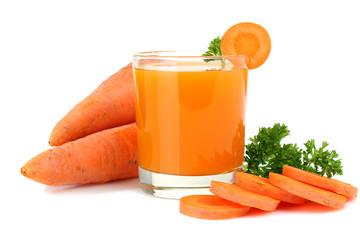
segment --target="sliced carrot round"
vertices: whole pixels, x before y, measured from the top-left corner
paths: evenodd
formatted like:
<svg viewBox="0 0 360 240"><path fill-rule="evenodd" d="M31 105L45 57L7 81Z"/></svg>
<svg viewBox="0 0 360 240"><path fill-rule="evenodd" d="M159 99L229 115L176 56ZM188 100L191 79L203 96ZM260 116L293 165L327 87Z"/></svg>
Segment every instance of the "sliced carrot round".
<svg viewBox="0 0 360 240"><path fill-rule="evenodd" d="M216 181L212 180L210 187L210 191L220 197L225 199L242 205L256 208L261 209L267 211L274 211L277 207L280 201L271 198L263 195L254 193L244 189L234 184L223 182Z"/></svg>
<svg viewBox="0 0 360 240"><path fill-rule="evenodd" d="M245 215L249 211L250 207L243 206L224 199L219 197L215 195L190 195L180 199L180 213L184 214L184 215L196 218L213 220L234 218L239 217Z"/></svg>
<svg viewBox="0 0 360 240"><path fill-rule="evenodd" d="M330 191L325 190L299 181L283 175L271 172L270 171L269 178L270 182L274 185L280 188L293 194L312 201L331 207L336 208L340 208L344 207L347 198L343 196Z"/></svg>
<svg viewBox="0 0 360 240"><path fill-rule="evenodd" d="M271 40L269 35L265 28L257 24L248 22L242 22L231 27L226 31L222 38L221 43L221 49L223 56L243 55L246 56L246 65L248 69L254 69L262 65L267 59L270 53L271 47Z"/></svg>
<svg viewBox="0 0 360 240"><path fill-rule="evenodd" d="M236 172L236 185L246 190L272 198L278 200L290 203L297 204L301 204L305 203L305 199L290 193L275 186L270 183L269 179L251 174L242 172Z"/></svg>
<svg viewBox="0 0 360 240"><path fill-rule="evenodd" d="M283 169L283 175L308 184L328 190L335 192L348 198L356 198L357 196L358 189L350 184L346 183L317 174L307 171L290 166L284 164Z"/></svg>

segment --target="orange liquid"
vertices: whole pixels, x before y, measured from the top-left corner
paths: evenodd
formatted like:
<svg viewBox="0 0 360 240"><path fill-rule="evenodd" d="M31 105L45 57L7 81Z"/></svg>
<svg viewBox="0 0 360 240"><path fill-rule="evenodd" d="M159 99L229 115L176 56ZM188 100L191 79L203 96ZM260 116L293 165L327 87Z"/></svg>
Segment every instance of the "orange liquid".
<svg viewBox="0 0 360 240"><path fill-rule="evenodd" d="M245 116L246 100L247 69L226 70L190 71L170 71L135 69L136 109L136 119L138 130L138 152L139 166L146 170L158 173L191 176L210 175L231 172L237 169L242 165L244 153Z"/></svg>

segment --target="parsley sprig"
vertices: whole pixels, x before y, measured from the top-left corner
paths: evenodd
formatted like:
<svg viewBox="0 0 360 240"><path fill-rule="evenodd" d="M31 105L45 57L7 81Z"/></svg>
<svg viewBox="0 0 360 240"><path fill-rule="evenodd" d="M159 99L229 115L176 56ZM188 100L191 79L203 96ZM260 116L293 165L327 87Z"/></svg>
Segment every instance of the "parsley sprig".
<svg viewBox="0 0 360 240"><path fill-rule="evenodd" d="M337 174L342 175L343 174L341 162L341 159L337 158L339 157L338 153L334 150L330 151L324 149L329 145L326 141L322 142L322 146L317 150L315 146L315 141L312 139L305 143L306 150L302 150L303 162L303 169L309 171L323 175L330 177Z"/></svg>
<svg viewBox="0 0 360 240"><path fill-rule="evenodd" d="M217 36L219 37L214 38L210 43L208 49L202 56L222 56L221 47L221 37Z"/></svg>
<svg viewBox="0 0 360 240"><path fill-rule="evenodd" d="M214 58L207 58L203 60L206 62L218 60L222 61L222 65L224 66L225 62L223 58L217 57L215 56L222 56L221 45L221 37L219 36L215 38L210 42L208 49L202 56L214 56Z"/></svg>
<svg viewBox="0 0 360 240"><path fill-rule="evenodd" d="M301 149L295 144L281 144L281 140L291 133L286 125L277 123L271 128L260 128L258 134L252 138L249 139L250 143L246 145L246 148L244 160L244 171L253 174L265 177L269 177L269 172L282 173L282 165L288 165L329 177L331 177L337 174L341 175L343 174L341 160L335 150L330 151L325 149L329 144L326 142L322 142L322 146L318 149L316 148L314 138L305 143L305 149Z"/></svg>

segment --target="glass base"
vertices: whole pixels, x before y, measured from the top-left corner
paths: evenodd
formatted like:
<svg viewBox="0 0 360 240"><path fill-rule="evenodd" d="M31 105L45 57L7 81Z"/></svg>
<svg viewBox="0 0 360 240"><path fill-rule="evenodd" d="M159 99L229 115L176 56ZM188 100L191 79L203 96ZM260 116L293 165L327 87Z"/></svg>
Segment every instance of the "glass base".
<svg viewBox="0 0 360 240"><path fill-rule="evenodd" d="M139 167L139 175L140 185L143 191L158 197L177 199L188 195L201 194L213 194L209 191L211 179L213 180L231 183L235 183L235 175L240 169L235 171L223 174L210 175L200 176L188 176L172 175L156 173L149 171Z"/></svg>

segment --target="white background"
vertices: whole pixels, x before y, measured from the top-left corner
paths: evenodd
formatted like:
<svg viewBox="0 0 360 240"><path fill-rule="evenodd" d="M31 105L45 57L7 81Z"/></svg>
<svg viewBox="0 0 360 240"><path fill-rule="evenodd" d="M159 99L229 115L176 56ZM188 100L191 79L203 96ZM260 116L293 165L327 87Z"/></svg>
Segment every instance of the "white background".
<svg viewBox="0 0 360 240"><path fill-rule="evenodd" d="M271 213L256 211L242 218L218 221L200 220L181 215L178 211L179 200L160 199L146 195L139 188L137 179L81 186L50 187L28 180L20 174L20 167L32 157L49 147L47 142L52 129L65 114L109 76L131 61L131 54L141 51L158 50L206 50L210 40L223 33L232 25L246 20L257 23L267 28L272 40L272 51L268 60L262 67L249 72L248 104L246 128L247 138L255 135L260 126L271 126L278 121L289 126L291 134L286 141L302 144L312 137L319 143L324 140L330 143L329 149L336 149L343 159L344 175L336 178L360 187L359 134L359 113L360 17L357 1L246 1L236 0L198 1L194 0L168 1L6 1L0 0L0 7L0 144L0 196L0 239L133 239L149 237L153 239L214 239L266 239L273 237L279 239L339 239L351 235L353 240L358 236L359 214L359 200L349 201L344 209L335 211L312 203L301 207L282 207Z"/></svg>

